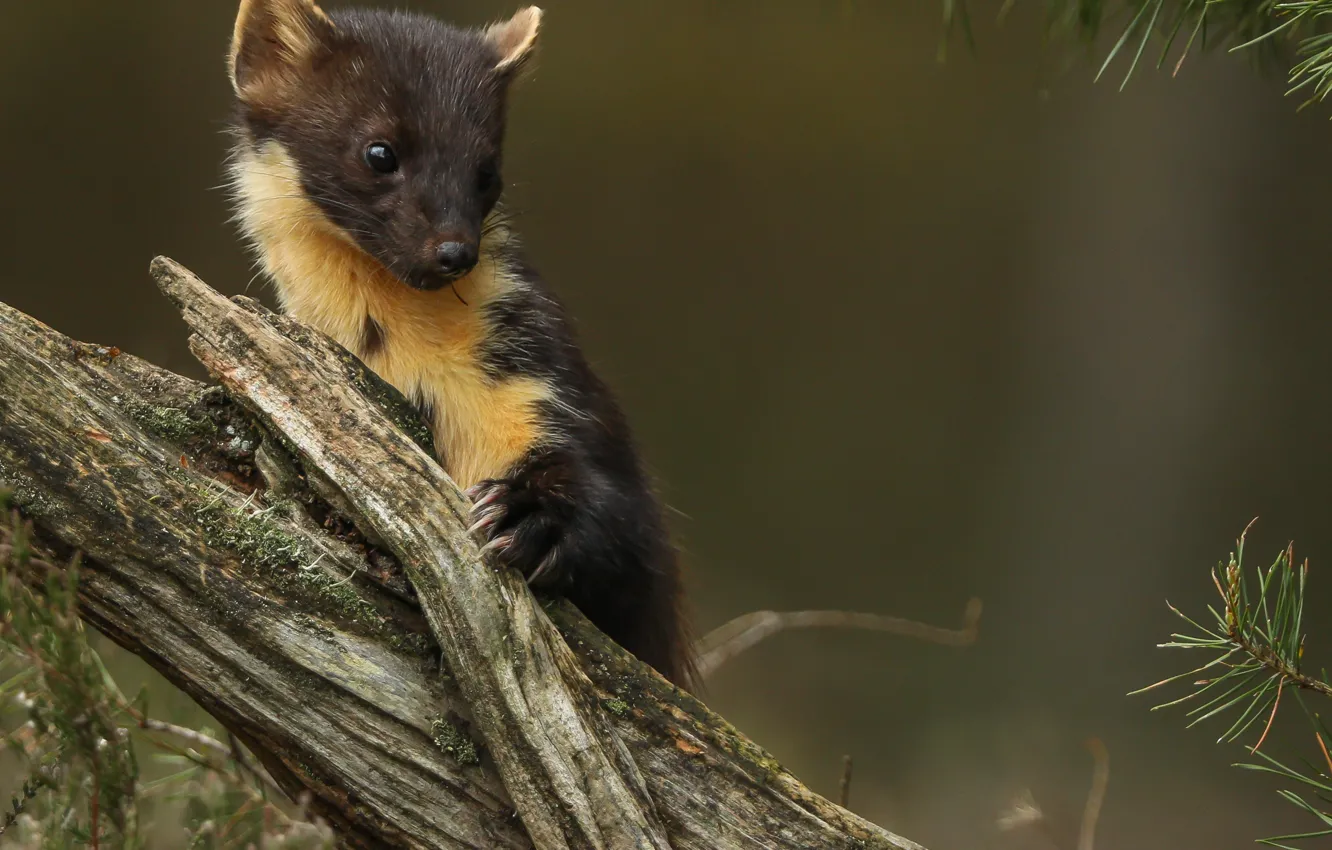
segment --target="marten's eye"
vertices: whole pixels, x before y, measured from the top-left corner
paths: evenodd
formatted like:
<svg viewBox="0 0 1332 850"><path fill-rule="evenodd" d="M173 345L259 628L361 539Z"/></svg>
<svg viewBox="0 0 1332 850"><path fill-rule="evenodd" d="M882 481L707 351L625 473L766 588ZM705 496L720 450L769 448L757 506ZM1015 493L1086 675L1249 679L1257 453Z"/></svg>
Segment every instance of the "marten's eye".
<svg viewBox="0 0 1332 850"><path fill-rule="evenodd" d="M477 188L481 194L488 194L496 189L499 185L500 179L497 165L493 162L487 162L478 169L477 176Z"/></svg>
<svg viewBox="0 0 1332 850"><path fill-rule="evenodd" d="M364 154L366 164L375 171L385 175L398 170L398 160L393 150L388 144L381 142L375 142L366 147Z"/></svg>

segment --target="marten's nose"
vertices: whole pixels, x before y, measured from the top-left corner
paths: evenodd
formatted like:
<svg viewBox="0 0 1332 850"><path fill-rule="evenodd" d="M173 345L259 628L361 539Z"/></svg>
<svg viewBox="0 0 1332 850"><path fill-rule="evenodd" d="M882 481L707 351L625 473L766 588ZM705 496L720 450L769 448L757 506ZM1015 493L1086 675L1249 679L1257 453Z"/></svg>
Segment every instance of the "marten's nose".
<svg viewBox="0 0 1332 850"><path fill-rule="evenodd" d="M451 276L459 276L471 270L476 264L478 257L478 250L475 244L467 242L447 241L438 245L436 249L436 260L441 271L445 274Z"/></svg>

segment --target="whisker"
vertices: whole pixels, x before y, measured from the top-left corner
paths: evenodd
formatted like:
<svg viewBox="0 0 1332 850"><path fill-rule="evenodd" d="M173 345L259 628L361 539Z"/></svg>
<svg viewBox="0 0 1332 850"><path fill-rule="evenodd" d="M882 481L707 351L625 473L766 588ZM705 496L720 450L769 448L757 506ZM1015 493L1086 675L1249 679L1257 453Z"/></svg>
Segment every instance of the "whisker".
<svg viewBox="0 0 1332 850"><path fill-rule="evenodd" d="M239 167L239 170L246 174L256 174L295 183L300 181L288 172L277 172L269 171L254 165L250 162ZM232 179L239 179L241 175L237 175Z"/></svg>
<svg viewBox="0 0 1332 850"><path fill-rule="evenodd" d="M263 195L248 200L255 202L271 202L285 200L306 200L317 203L322 202L341 209L360 214L365 211L349 203L321 195L313 195L303 192L280 195Z"/></svg>
<svg viewBox="0 0 1332 850"><path fill-rule="evenodd" d="M312 224L321 223L321 219L298 212L287 215L272 217L268 220L279 222L292 221L302 221ZM375 238L376 234L363 228L349 227L334 223L341 229L350 234L360 235L369 238ZM276 201L284 199L277 197L269 197L255 200L266 201ZM233 220L241 218L241 213L232 216Z"/></svg>

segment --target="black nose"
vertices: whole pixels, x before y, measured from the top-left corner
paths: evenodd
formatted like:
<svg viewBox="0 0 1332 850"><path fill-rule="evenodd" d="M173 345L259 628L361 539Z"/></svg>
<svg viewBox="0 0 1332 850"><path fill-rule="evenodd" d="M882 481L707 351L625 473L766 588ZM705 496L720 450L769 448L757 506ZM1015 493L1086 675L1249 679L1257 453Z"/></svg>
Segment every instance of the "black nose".
<svg viewBox="0 0 1332 850"><path fill-rule="evenodd" d="M477 247L472 243L449 241L440 244L436 250L436 259L441 271L449 275L460 275L469 271L475 266L478 258Z"/></svg>

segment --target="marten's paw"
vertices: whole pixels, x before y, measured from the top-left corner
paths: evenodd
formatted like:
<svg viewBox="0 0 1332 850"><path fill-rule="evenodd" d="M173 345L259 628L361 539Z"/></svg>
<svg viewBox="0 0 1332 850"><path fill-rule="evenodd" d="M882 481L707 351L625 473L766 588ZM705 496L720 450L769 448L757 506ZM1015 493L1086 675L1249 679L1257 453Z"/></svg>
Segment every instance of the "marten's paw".
<svg viewBox="0 0 1332 850"><path fill-rule="evenodd" d="M493 557L500 563L517 569L534 588L558 590L570 581L562 556L562 545L572 506L556 493L526 484L519 480L484 480L465 492L472 501L472 525L469 531L485 540L482 553Z"/></svg>

